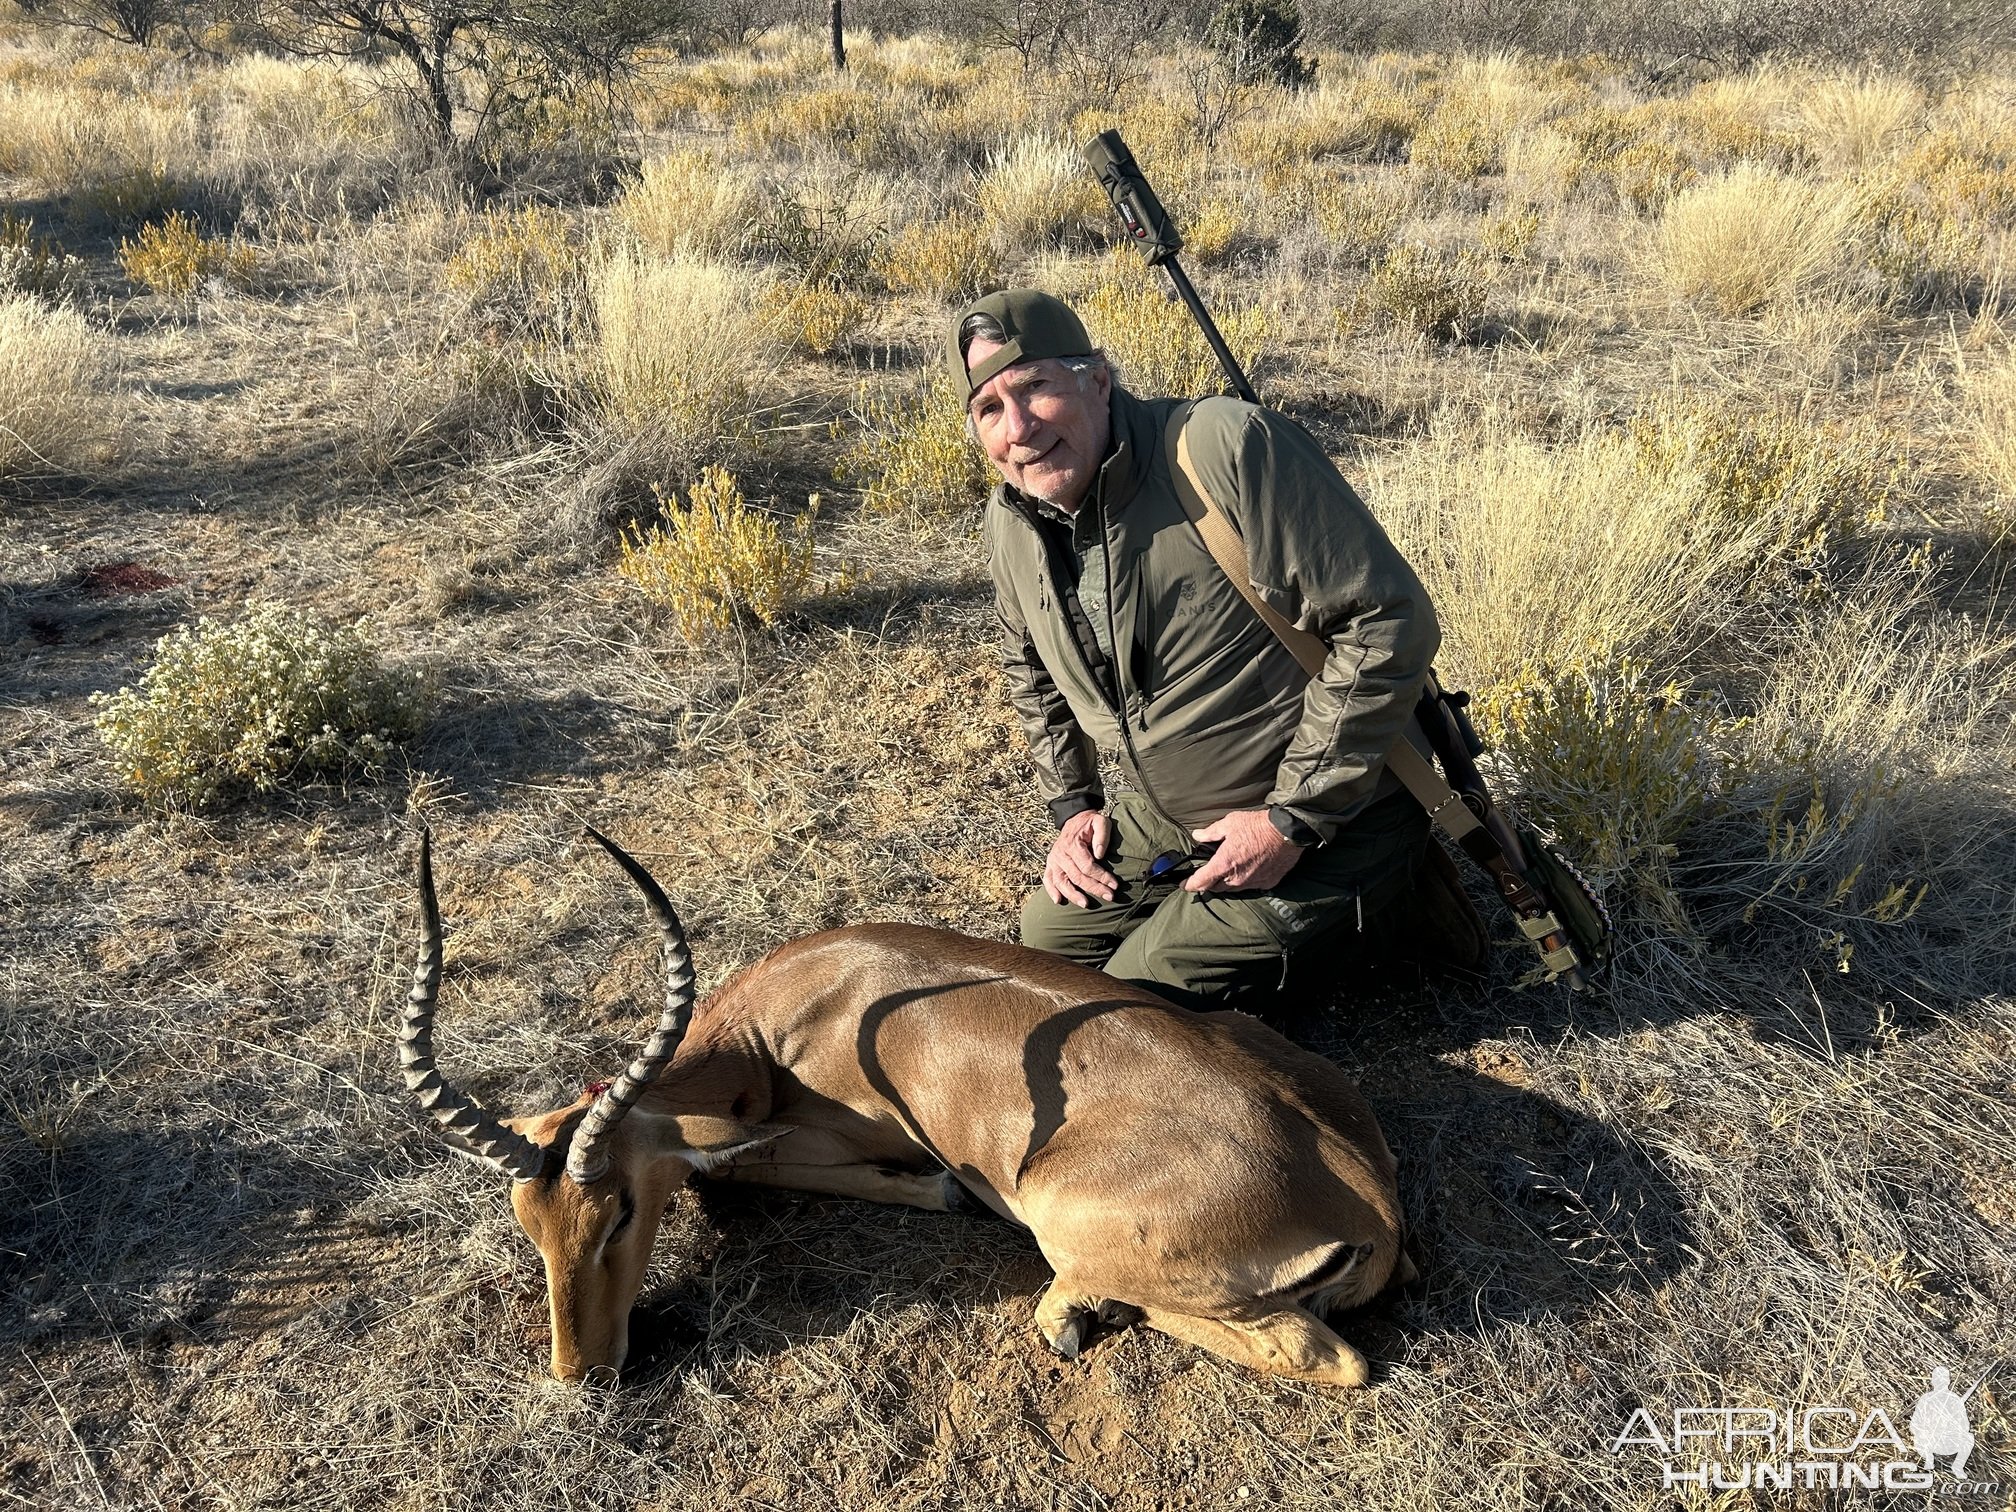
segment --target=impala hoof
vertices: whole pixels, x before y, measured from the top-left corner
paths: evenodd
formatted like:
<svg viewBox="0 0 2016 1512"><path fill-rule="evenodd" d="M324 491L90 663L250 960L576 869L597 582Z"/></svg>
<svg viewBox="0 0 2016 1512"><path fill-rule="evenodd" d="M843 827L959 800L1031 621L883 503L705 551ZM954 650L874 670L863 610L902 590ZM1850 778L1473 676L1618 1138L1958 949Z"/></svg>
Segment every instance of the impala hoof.
<svg viewBox="0 0 2016 1512"><path fill-rule="evenodd" d="M948 1170L942 1174L943 1210L949 1214L974 1215L991 1211L968 1191L953 1173Z"/></svg>
<svg viewBox="0 0 2016 1512"><path fill-rule="evenodd" d="M1081 1313L1073 1316L1053 1335L1045 1333L1045 1341L1054 1353L1066 1360L1076 1361L1083 1348L1087 1331L1086 1320L1088 1315Z"/></svg>

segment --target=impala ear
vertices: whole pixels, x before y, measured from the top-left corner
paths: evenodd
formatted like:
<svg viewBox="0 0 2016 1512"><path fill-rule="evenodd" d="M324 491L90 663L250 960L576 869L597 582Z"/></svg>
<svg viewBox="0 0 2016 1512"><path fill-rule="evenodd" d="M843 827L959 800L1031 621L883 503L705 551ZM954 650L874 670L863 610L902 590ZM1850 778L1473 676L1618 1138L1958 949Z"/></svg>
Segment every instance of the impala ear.
<svg viewBox="0 0 2016 1512"><path fill-rule="evenodd" d="M791 1132L788 1127L747 1123L734 1120L696 1115L666 1115L651 1119L651 1134L656 1151L686 1160L698 1174L704 1175L717 1170Z"/></svg>

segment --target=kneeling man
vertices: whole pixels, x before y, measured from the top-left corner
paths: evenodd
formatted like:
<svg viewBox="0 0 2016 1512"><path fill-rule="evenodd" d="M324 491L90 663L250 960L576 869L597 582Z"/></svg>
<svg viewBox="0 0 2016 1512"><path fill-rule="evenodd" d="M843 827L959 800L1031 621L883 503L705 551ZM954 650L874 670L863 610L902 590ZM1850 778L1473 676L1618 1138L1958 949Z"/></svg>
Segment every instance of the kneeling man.
<svg viewBox="0 0 2016 1512"><path fill-rule="evenodd" d="M1126 391L1071 309L1036 289L991 293L958 315L948 357L974 435L1003 481L988 500L984 530L1012 694L1058 834L1021 916L1023 942L1096 966L1190 1006L1222 1006L1285 983L1289 962L1342 931L1376 929L1380 911L1406 891L1429 846L1427 815L1384 766L1417 702L1440 635L1424 586L1311 436L1286 416L1232 398L1142 400ZM1269 606L1328 647L1321 673L1312 680L1226 577L1185 509L1175 482L1178 436L1204 496L1229 516L1245 545L1253 585ZM1104 792L1097 751L1116 752L1132 790Z"/></svg>

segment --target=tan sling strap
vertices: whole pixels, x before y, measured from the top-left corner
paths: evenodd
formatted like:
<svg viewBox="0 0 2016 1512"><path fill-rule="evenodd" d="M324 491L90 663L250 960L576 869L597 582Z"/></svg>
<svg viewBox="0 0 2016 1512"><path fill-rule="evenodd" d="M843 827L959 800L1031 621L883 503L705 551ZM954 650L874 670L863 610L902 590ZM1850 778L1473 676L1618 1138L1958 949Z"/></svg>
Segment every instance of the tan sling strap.
<svg viewBox="0 0 2016 1512"><path fill-rule="evenodd" d="M1564 977L1575 987L1586 985L1585 965L1549 896L1536 890L1527 874L1527 851L1502 819L1489 825L1445 778L1418 743L1419 720L1412 717L1387 757L1387 765L1444 833L1491 874L1521 931L1536 949L1550 977ZM1238 592L1313 680L1320 675L1329 653L1321 638L1298 628L1262 599L1251 582L1249 561L1242 537L1225 512L1214 504L1191 459L1186 423L1192 406L1184 404L1170 419L1172 475L1180 501L1213 558ZM1562 868L1601 919L1596 950L1610 929L1599 899L1568 866L1542 847L1539 853Z"/></svg>
<svg viewBox="0 0 2016 1512"><path fill-rule="evenodd" d="M1175 436L1173 477L1185 511L1196 526L1207 548L1232 584L1312 679L1319 677L1329 654L1323 640L1298 628L1262 599L1251 583L1248 559L1243 540L1224 511L1214 506L1190 457L1186 407L1170 420ZM1434 823L1457 842L1483 826L1477 816L1414 744L1410 735L1404 734L1387 756L1387 765L1420 803Z"/></svg>

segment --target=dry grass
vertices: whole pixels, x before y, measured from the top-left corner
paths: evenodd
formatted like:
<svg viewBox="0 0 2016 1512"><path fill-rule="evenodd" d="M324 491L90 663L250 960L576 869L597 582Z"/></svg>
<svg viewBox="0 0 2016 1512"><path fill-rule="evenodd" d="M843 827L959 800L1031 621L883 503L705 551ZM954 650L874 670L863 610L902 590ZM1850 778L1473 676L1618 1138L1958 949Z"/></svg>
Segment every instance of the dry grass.
<svg viewBox="0 0 2016 1512"><path fill-rule="evenodd" d="M2006 350L1998 355L1971 365L1964 370L1964 384L1971 443L1971 457L1983 479L1995 489L2003 515L2016 514L2016 354Z"/></svg>
<svg viewBox="0 0 2016 1512"><path fill-rule="evenodd" d="M1747 162L1675 195L1662 216L1654 246L1654 268L1667 288L1684 299L1701 299L1724 315L1746 315L1842 273L1855 206L1837 191Z"/></svg>
<svg viewBox="0 0 2016 1512"><path fill-rule="evenodd" d="M1074 231L1082 235L1112 213L1085 168L1077 145L1054 137L1028 136L1020 139L993 160L976 191L982 222L1004 247L1018 252L1045 246Z"/></svg>
<svg viewBox="0 0 2016 1512"><path fill-rule="evenodd" d="M764 189L745 168L725 156L695 151L681 151L647 160L620 203L618 212L647 248L664 255L722 256L737 253L746 243L751 227L764 211Z"/></svg>
<svg viewBox="0 0 2016 1512"><path fill-rule="evenodd" d="M589 294L596 340L585 371L598 429L654 476L675 482L710 462L728 458L749 435L785 352L772 308L774 282L745 268L690 259L659 261L621 247L604 258L590 275Z"/></svg>
<svg viewBox="0 0 2016 1512"><path fill-rule="evenodd" d="M64 472L86 465L100 441L96 431L106 402L102 386L110 363L107 343L80 314L68 309L51 309L30 296L0 295L0 479Z"/></svg>
<svg viewBox="0 0 2016 1512"><path fill-rule="evenodd" d="M1652 92L1599 60L1326 56L1314 91L1254 99L1206 155L1176 57L1116 99L1080 99L938 40L853 37L853 81L836 86L808 29L714 59L653 61L633 186L555 176L479 214L405 133L367 70L66 45L0 27L0 188L85 265L60 329L130 387L99 386L52 436L122 453L60 462L91 484L0 482L0 1210L1 1491L25 1505L337 1507L1150 1507L1667 1508L1652 1457L1610 1451L1632 1404L1880 1407L1901 1423L1935 1363L1968 1385L2016 1350L2005 1300L2016 1290L2011 619L2006 598L2004 284L2016 195L2007 75L1923 96L1789 66ZM1205 291L1270 396L1317 434L1424 572L1445 628L1444 673L1477 692L1501 784L1600 874L1622 925L1614 980L1591 999L1518 989L1531 957L1507 943L1475 983L1332 956L1299 967L1334 1005L1291 1026L1360 1077L1396 1150L1423 1284L1348 1321L1376 1383L1352 1396L1263 1380L1136 1330L1065 1366L1032 1333L1042 1258L1005 1226L806 1199L695 1194L673 1208L622 1390L584 1394L545 1384L542 1278L498 1188L444 1151L401 1095L389 1038L412 961L411 824L432 824L448 931L442 1062L501 1108L549 1107L619 1064L653 1011L656 946L621 881L571 847L587 820L642 852L687 917L707 984L810 928L895 917L1005 937L1049 836L1005 702L971 512L984 480L931 376L943 300L994 278L1077 292L1139 389L1217 387L1155 280L1036 205L1009 235L979 216L977 185L1030 141L1073 144L1117 121L1165 196L1223 247ZM426 725L370 784L335 768L206 815L152 813L125 795L88 696L135 682L164 633L258 597L342 624L369 615L388 661L434 671ZM856 560L873 575L693 646L614 571L621 535L577 506L615 490L633 512L730 454L749 501L830 496L801 537L819 579ZM1747 316L1645 295L1644 246L1672 202L1735 171L1769 196L1855 207L1837 259ZM115 242L187 198L260 255L258 287L194 307L112 286ZM1489 321L1451 344L1378 320L1337 327L1399 245L1489 277ZM1999 1375L1971 1398L1980 1475L2012 1484L2010 1397ZM3 319L55 331L41 307L6 303Z"/></svg>

